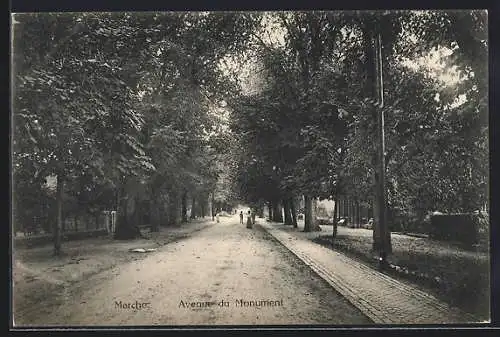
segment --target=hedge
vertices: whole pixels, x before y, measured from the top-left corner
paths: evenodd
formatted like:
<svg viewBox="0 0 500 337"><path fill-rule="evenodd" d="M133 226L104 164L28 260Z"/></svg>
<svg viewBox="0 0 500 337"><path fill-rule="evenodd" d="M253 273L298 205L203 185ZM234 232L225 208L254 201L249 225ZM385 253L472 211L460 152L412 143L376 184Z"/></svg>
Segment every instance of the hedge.
<svg viewBox="0 0 500 337"><path fill-rule="evenodd" d="M436 214L431 216L431 224L429 230L430 239L431 238L438 240L459 242L468 245L477 244L480 240L481 217L477 214Z"/></svg>

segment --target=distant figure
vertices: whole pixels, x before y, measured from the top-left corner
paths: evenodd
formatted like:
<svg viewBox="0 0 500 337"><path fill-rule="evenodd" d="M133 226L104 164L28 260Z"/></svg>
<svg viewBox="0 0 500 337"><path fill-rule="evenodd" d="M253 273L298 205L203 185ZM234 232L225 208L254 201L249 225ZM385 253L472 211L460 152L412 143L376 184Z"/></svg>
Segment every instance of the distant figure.
<svg viewBox="0 0 500 337"><path fill-rule="evenodd" d="M245 223L243 221L244 216L242 211L241 211L239 216L240 218L240 224L241 224Z"/></svg>
<svg viewBox="0 0 500 337"><path fill-rule="evenodd" d="M26 226L23 228L23 232L24 236L31 236L35 234L38 234L37 231L36 227L31 225L32 226Z"/></svg>
<svg viewBox="0 0 500 337"><path fill-rule="evenodd" d="M251 213L252 212L248 211L247 220L246 228L252 228L253 226L251 215Z"/></svg>
<svg viewBox="0 0 500 337"><path fill-rule="evenodd" d="M219 216L220 212L217 212L216 215L216 222L219 223Z"/></svg>

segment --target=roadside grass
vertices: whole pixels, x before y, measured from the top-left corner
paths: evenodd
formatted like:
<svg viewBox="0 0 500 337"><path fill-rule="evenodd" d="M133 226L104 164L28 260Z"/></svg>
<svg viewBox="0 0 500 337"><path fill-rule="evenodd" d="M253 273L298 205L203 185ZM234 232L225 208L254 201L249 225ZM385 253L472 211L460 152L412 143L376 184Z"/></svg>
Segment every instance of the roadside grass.
<svg viewBox="0 0 500 337"><path fill-rule="evenodd" d="M489 271L490 267L489 254L481 251L466 250L451 244L428 239L396 234L391 234L392 254L388 255L389 268L384 272L392 276L415 284L449 304L457 307L476 316L480 320L490 320L490 286ZM331 249L337 250L365 263L374 268L378 268L378 260L376 254L372 249L372 235L357 234L358 230L350 230L346 233L339 233L333 242L331 234L319 235L311 240Z"/></svg>

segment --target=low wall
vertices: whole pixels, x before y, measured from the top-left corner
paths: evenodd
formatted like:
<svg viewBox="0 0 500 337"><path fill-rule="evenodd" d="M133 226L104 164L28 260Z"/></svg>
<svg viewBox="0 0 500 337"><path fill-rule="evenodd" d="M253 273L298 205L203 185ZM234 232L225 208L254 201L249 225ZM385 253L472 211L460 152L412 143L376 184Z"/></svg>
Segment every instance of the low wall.
<svg viewBox="0 0 500 337"><path fill-rule="evenodd" d="M14 238L14 248L40 246L52 243L53 241L53 236L50 234L44 234L46 235L29 236L25 237L23 236ZM62 241L68 241L81 240L91 238L104 236L108 235L107 229L97 229L99 230L76 232L68 232L62 233Z"/></svg>

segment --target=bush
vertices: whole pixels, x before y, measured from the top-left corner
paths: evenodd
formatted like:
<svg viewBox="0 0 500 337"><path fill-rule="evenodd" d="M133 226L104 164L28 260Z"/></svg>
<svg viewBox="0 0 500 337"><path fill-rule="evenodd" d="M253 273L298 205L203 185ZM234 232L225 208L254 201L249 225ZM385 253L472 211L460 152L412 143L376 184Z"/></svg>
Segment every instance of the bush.
<svg viewBox="0 0 500 337"><path fill-rule="evenodd" d="M425 220L423 221L414 220L409 222L403 226L402 231L406 233L425 234L429 233L430 221L427 223Z"/></svg>
<svg viewBox="0 0 500 337"><path fill-rule="evenodd" d="M392 232L404 232L405 230L405 226L403 224L399 223L390 223L389 226L389 230Z"/></svg>
<svg viewBox="0 0 500 337"><path fill-rule="evenodd" d="M431 224L429 232L430 237L437 240L452 241L459 242L468 245L472 245L479 242L479 235L481 222L479 214L471 214L466 213L462 214L436 214L431 216Z"/></svg>

